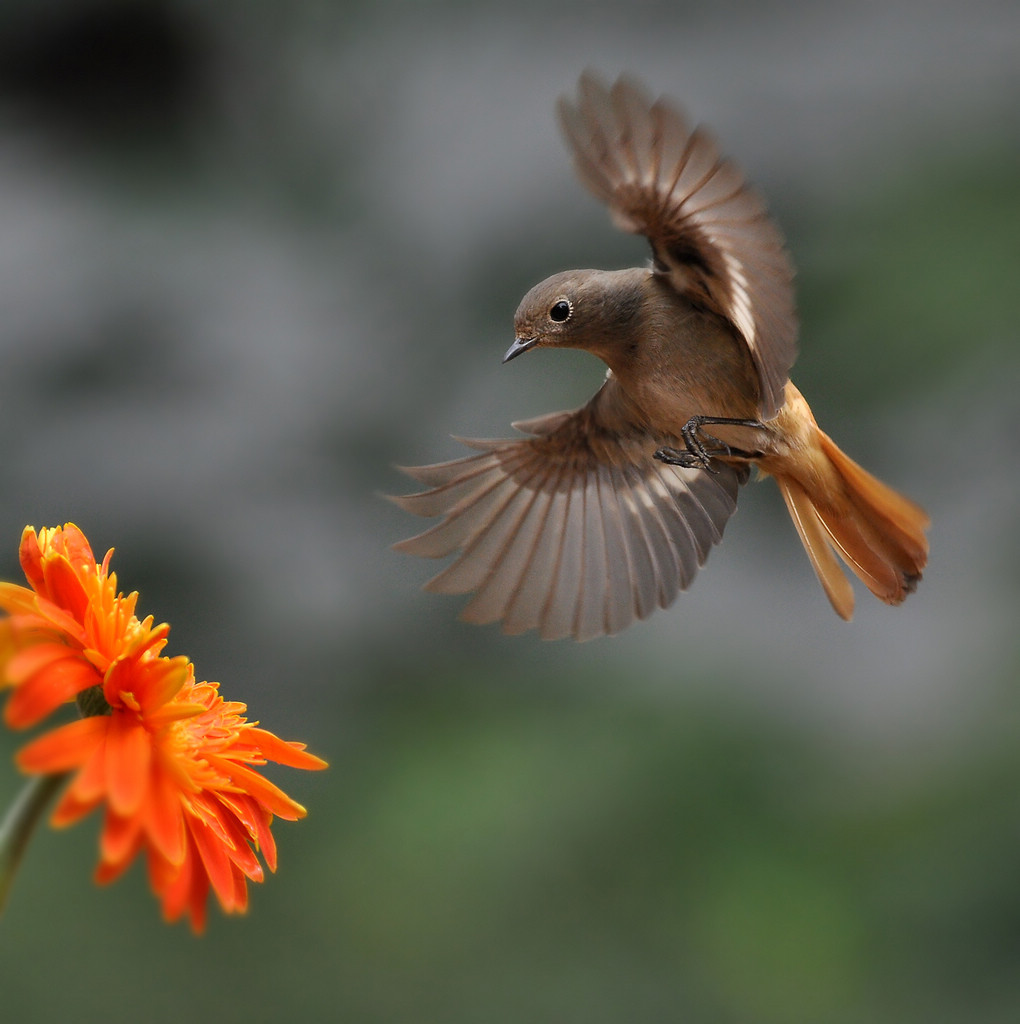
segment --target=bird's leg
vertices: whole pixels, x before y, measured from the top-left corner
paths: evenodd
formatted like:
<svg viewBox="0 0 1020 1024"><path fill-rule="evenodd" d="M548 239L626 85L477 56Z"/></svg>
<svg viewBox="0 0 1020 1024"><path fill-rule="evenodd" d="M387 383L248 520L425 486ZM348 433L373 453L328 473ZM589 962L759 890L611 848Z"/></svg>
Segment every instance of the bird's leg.
<svg viewBox="0 0 1020 1024"><path fill-rule="evenodd" d="M704 458L718 455L731 457L752 459L759 456L761 452L751 452L728 445L716 437L701 430L704 424L740 426L757 429L767 429L760 420L695 415L691 417L681 429L681 434L689 451L699 456L699 461ZM708 449L702 439L714 443L717 447Z"/></svg>
<svg viewBox="0 0 1020 1024"><path fill-rule="evenodd" d="M747 451L733 447L700 429L706 424L730 425L764 429L764 424L756 420L695 415L691 417L681 429L681 435L685 443L686 451L670 447L659 448L654 454L655 458L667 464L688 468L701 468L713 473L718 472L711 467L711 459L718 456L753 459L761 453ZM712 443L713 447L706 446L706 441Z"/></svg>

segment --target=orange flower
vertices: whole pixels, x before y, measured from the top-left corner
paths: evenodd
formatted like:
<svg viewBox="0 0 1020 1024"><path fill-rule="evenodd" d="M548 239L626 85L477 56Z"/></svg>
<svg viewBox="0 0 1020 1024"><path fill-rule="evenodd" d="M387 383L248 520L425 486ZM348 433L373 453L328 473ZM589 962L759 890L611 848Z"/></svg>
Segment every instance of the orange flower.
<svg viewBox="0 0 1020 1024"><path fill-rule="evenodd" d="M87 540L77 526L71 525L41 530L38 535L32 526L24 529L19 560L32 589L0 581L0 609L8 611L8 618L0 621L0 684L16 688L5 706L5 722L13 728L26 728L39 722L62 704L94 686L100 686L114 659L156 656L164 647L169 628L165 623L154 627L151 615L141 623L134 614L137 592L125 597L116 593L116 576L107 572L112 549L98 566Z"/></svg>
<svg viewBox="0 0 1020 1024"><path fill-rule="evenodd" d="M136 595L118 596L115 576L107 573L110 554L97 566L85 537L71 524L62 529L24 532L21 561L33 590L0 583L0 606L10 613L0 627L0 680L15 688L5 711L9 724L33 724L60 703L76 696L90 715L46 733L18 752L17 764L29 774L76 773L53 815L54 825L69 825L102 804L106 806L96 881L113 881L143 850L147 857L150 881L168 921L188 913L195 931L202 931L210 886L225 911L243 911L247 905L247 879L261 881L264 873L255 852L260 850L269 870L276 871L276 850L270 827L274 815L291 821L304 816L306 810L255 770L269 761L307 769L322 769L326 763L306 752L303 744L286 742L246 721L244 704L222 700L216 683L196 682L190 660L159 656L169 629L134 617Z"/></svg>

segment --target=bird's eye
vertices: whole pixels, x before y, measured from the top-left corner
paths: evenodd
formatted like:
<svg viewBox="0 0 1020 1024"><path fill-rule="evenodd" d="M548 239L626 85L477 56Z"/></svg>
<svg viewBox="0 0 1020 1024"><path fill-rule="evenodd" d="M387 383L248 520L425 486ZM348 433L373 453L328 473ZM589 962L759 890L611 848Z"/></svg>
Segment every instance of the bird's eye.
<svg viewBox="0 0 1020 1024"><path fill-rule="evenodd" d="M551 308L549 312L550 319L558 323L565 322L570 316L572 312L572 307L569 301L562 299L556 302Z"/></svg>

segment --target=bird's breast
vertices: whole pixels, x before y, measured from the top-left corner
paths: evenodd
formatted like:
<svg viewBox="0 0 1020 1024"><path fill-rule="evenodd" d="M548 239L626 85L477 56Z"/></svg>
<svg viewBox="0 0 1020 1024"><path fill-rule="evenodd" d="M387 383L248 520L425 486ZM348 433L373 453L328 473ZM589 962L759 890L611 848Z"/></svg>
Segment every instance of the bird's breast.
<svg viewBox="0 0 1020 1024"><path fill-rule="evenodd" d="M748 419L758 416L759 382L747 346L734 329L720 317L688 307L674 312L674 316L653 318L648 322L638 344L625 353L619 365L610 364L622 387L656 432L676 436L690 418L696 415Z"/></svg>

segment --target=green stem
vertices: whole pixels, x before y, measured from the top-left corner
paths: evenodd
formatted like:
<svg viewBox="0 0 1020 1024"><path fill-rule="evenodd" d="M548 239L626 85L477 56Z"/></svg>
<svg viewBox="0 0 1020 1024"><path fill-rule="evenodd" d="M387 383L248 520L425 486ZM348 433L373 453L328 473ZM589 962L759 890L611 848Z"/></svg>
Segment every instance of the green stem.
<svg viewBox="0 0 1020 1024"><path fill-rule="evenodd" d="M69 772L36 776L30 778L10 808L0 827L0 913L2 913L15 874L33 831L48 804L67 777Z"/></svg>

